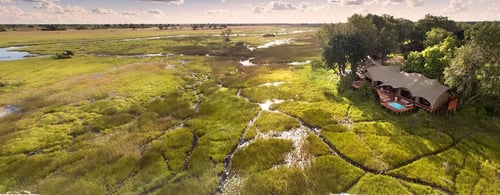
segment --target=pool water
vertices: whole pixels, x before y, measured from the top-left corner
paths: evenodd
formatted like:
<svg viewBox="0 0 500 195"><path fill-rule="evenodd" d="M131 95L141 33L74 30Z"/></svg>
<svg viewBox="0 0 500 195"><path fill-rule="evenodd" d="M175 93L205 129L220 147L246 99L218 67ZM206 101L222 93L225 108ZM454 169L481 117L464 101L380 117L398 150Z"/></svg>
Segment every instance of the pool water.
<svg viewBox="0 0 500 195"><path fill-rule="evenodd" d="M400 110L401 110L405 107L404 106L396 102L390 102L389 105L394 108Z"/></svg>

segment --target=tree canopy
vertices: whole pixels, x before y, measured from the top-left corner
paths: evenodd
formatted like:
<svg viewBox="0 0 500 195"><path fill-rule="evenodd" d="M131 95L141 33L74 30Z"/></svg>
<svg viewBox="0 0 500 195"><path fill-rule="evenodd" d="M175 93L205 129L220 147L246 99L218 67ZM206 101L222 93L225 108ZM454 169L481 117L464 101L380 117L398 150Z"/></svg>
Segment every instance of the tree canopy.
<svg viewBox="0 0 500 195"><path fill-rule="evenodd" d="M368 55L376 59L386 60L387 54L398 51L401 45L400 40L406 40L410 33L411 25L408 21L396 19L389 15L379 16L370 14L365 16L356 14L348 18L348 22L344 24L333 24L325 25L319 35L324 44L323 56L326 62L328 68L333 69L337 68L342 74L348 64L351 64L351 68L355 69L357 63L361 62ZM397 30L401 27L405 29L402 33Z"/></svg>
<svg viewBox="0 0 500 195"><path fill-rule="evenodd" d="M346 67L348 63L355 66L354 64L359 62L364 59L368 52L368 49L366 45L366 41L360 33L355 31L350 31L349 27L342 29L340 29L344 27L338 26L341 27L334 32L331 36L327 44L324 49L322 54L324 59L326 63L327 68L332 69L337 68L340 73L344 73Z"/></svg>
<svg viewBox="0 0 500 195"><path fill-rule="evenodd" d="M499 66L500 46L500 36L497 35L500 30L500 22L493 22L491 23L479 23L472 26L466 33L467 43L458 50L456 57L452 60L450 65L444 71L445 79L445 83L451 87L454 91L465 99L465 104L479 97L486 97L498 99L500 92L500 70Z"/></svg>
<svg viewBox="0 0 500 195"><path fill-rule="evenodd" d="M437 44L429 47L420 52L414 51L409 54L407 59L404 64L403 70L407 72L415 72L423 74L429 78L442 80L441 79L443 75L443 71L449 64L451 59L455 56L455 52L457 48L457 40L453 37L449 36Z"/></svg>
<svg viewBox="0 0 500 195"><path fill-rule="evenodd" d="M424 42L424 46L427 47L433 46L438 44L445 40L446 38L454 36L453 35L453 33L441 28L434 28L430 31L426 32L426 38Z"/></svg>

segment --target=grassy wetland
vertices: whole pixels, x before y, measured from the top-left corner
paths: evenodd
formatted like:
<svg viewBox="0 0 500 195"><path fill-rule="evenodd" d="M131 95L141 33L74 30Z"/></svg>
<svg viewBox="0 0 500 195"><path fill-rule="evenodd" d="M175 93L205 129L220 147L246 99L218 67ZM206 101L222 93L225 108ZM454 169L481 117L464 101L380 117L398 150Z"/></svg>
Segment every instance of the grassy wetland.
<svg viewBox="0 0 500 195"><path fill-rule="evenodd" d="M224 42L219 30L134 30L130 29L44 32L0 32L0 47L23 46L20 50L42 55L34 58L0 62L0 111L15 107L14 111L0 115L0 193L28 191L43 194L319 194L341 193L362 194L500 194L500 121L498 117L487 116L482 108L469 105L451 115L421 112L400 116L386 111L374 100L364 101L339 95L337 90L339 77L335 72L312 68L310 61L321 59L321 48L317 35L318 27L298 26L263 26L235 27L229 42ZM48 56L70 49L76 55L69 59L56 60ZM251 59L252 66L244 66L240 62ZM277 33L276 37L262 37L271 33Z"/></svg>

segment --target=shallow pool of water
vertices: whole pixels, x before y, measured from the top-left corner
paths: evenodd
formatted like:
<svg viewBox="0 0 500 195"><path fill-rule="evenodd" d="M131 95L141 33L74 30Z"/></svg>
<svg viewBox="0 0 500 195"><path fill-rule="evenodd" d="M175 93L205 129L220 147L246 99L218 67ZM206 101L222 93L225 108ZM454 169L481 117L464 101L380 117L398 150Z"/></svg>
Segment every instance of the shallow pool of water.
<svg viewBox="0 0 500 195"><path fill-rule="evenodd" d="M267 43L263 45L261 45L256 48L261 49L262 49L278 46L286 44L290 44L291 43L291 39L284 39L282 40L275 40Z"/></svg>
<svg viewBox="0 0 500 195"><path fill-rule="evenodd" d="M10 105L4 108L0 107L0 118L11 114L19 112L20 109L16 106Z"/></svg>
<svg viewBox="0 0 500 195"><path fill-rule="evenodd" d="M260 106L262 110L268 111L272 111L270 109L271 105L275 104L279 104L284 102L284 100L276 99L272 99L274 100L267 100L267 101L263 103L259 103L259 107Z"/></svg>
<svg viewBox="0 0 500 195"><path fill-rule="evenodd" d="M239 63L244 66L254 66L257 65L250 61L254 59L255 58L250 58L247 60L243 61L239 60L241 61Z"/></svg>
<svg viewBox="0 0 500 195"><path fill-rule="evenodd" d="M23 47L9 47L5 48L0 48L0 61L9 61L25 59L28 54L29 56L29 53L28 52L20 51L14 51L14 50L22 48Z"/></svg>
<svg viewBox="0 0 500 195"><path fill-rule="evenodd" d="M271 87L271 86L275 87L283 85L285 82L281 81L279 82L269 82L259 85L261 87Z"/></svg>
<svg viewBox="0 0 500 195"><path fill-rule="evenodd" d="M300 66L309 64L312 62L309 60L301 62L293 62L287 64L289 65L296 66Z"/></svg>

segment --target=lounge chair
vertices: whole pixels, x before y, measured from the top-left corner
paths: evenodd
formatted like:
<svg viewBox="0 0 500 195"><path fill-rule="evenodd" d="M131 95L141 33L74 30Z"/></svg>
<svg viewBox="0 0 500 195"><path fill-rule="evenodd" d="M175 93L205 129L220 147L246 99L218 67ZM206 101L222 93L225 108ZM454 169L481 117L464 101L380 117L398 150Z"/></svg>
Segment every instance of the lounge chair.
<svg viewBox="0 0 500 195"><path fill-rule="evenodd" d="M392 98L388 97L384 97L386 98L382 98L381 101L384 102L388 102L392 101Z"/></svg>

